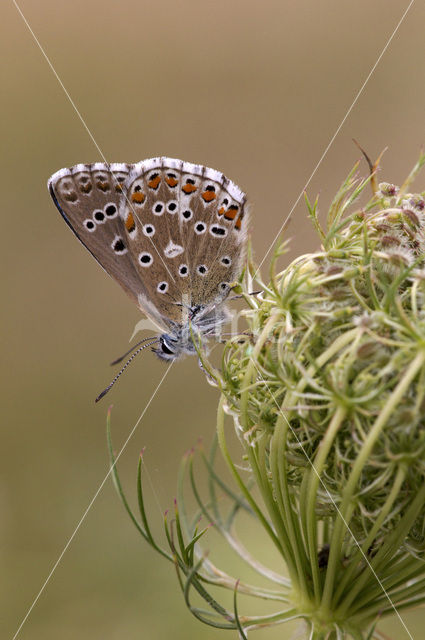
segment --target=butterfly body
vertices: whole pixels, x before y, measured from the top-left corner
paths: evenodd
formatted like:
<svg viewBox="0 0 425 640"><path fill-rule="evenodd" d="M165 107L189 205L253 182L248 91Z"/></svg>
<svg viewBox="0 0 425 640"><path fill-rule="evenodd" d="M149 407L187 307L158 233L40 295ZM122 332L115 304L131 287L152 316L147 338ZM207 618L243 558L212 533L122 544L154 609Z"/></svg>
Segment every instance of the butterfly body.
<svg viewBox="0 0 425 640"><path fill-rule="evenodd" d="M62 216L78 238L107 272L116 280L135 303L161 330L154 352L163 360L173 360L196 351L193 341L194 334L202 342L216 334L228 317L225 302L232 284L240 275L246 247L247 214L245 194L221 173L210 168L166 157L157 157L134 164L116 163L79 164L54 173L47 183L50 193Z"/></svg>

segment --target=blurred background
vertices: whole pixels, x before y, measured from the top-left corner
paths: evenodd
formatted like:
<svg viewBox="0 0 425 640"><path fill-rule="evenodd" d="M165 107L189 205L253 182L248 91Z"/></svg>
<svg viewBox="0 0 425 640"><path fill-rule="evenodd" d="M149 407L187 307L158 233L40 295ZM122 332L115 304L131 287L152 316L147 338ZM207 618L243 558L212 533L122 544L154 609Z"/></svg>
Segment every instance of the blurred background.
<svg viewBox="0 0 425 640"><path fill-rule="evenodd" d="M20 0L21 9L107 160L132 162L160 154L219 168L248 193L253 208L252 239L257 261L261 261L408 5L400 0L295 2L284 0L194 0L152 2L124 0L118 3L95 0ZM110 360L125 351L139 313L118 286L101 269L64 224L45 189L48 176L61 167L102 159L12 1L2 5L0 56L2 76L1 118L3 223L2 242L2 453L0 497L1 521L1 638L12 638L99 487L109 467L105 435L107 403L113 402L112 427L115 448L120 450L164 373L164 365L148 352L138 359L106 400L95 406L94 397L111 380ZM221 632L201 625L187 611L172 567L155 555L137 535L108 479L18 635L23 639L157 639L165 637L219 639ZM400 184L415 161L425 137L424 29L425 4L415 2L307 188L311 198L319 192L322 213L360 153L351 140L356 137L374 160L386 146L380 179ZM206 383L194 357L174 365L118 461L120 472L130 500L134 503L136 466L140 450L146 446L145 462L151 485L147 499L156 532L161 533L163 511L172 506L180 457L201 437L207 445L213 437L218 392ZM283 262L319 247L301 198L288 229L292 249ZM402 615L413 637L421 637L425 613L419 609ZM289 639L293 629L283 627L256 633L258 639ZM381 626L394 640L409 637L396 618ZM267 541L248 531L244 537L262 549L268 561ZM219 556L225 566L227 552L221 544ZM214 547L213 532L204 545Z"/></svg>

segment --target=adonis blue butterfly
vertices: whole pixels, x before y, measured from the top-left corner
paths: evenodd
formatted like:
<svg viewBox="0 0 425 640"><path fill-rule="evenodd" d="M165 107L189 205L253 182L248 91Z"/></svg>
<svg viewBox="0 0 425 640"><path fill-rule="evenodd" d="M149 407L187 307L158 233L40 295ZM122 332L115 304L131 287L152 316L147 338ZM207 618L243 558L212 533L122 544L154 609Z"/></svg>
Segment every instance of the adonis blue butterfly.
<svg viewBox="0 0 425 640"><path fill-rule="evenodd" d="M210 168L166 157L157 157L134 164L116 163L79 164L69 169L61 169L50 177L48 187L52 198L64 219L78 238L109 275L113 277L139 307L161 330L161 334L152 338L135 352L130 360L145 347L153 345L153 350L161 359L171 361L184 355L197 353L191 335L202 341L215 335L228 317L225 302L233 283L240 275L246 251L248 217L245 194L223 174ZM110 389L112 382L98 399Z"/></svg>

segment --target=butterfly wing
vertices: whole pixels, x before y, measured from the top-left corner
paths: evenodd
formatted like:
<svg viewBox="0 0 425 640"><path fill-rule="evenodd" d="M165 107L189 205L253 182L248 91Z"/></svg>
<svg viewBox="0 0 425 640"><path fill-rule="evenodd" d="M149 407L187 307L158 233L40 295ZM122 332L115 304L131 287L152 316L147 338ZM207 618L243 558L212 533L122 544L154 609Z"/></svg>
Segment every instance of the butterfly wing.
<svg viewBox="0 0 425 640"><path fill-rule="evenodd" d="M228 295L229 289L228 284L236 280L241 272L246 252L248 216L245 194L232 182L218 171L205 167L197 167L184 162L186 171L182 177L182 208L188 207L193 213L192 225L187 228L186 242L191 278L191 295L193 305L218 303ZM187 189L194 182L193 189Z"/></svg>
<svg viewBox="0 0 425 640"><path fill-rule="evenodd" d="M134 302L163 330L183 323L187 307L203 306L222 301L229 294L225 284L234 281L240 274L245 253L247 220L245 197L238 187L218 171L167 157L160 157L142 161L137 164L111 164L77 165L69 169L61 169L51 177L48 184L51 195L61 214L79 239L106 271L119 283Z"/></svg>
<svg viewBox="0 0 425 640"><path fill-rule="evenodd" d="M68 169L62 169L51 176L48 182L48 187L53 200L64 219L78 238L108 274L113 277L136 304L140 305L140 296L146 293L145 286L126 243L126 231L124 222L119 214L120 201L126 199L126 190L125 183L133 166L129 164L115 164L98 163L94 164L80 164ZM163 328L167 326L157 314L153 314L152 319Z"/></svg>
<svg viewBox="0 0 425 640"><path fill-rule="evenodd" d="M127 201L123 201L120 213L127 229L129 250L146 286L146 299L141 299L141 306L153 305L161 315L178 324L182 324L182 313L189 306L205 306L213 302L220 302L228 293L228 287L223 288L223 284L235 280L240 274L246 246L246 217L245 196L231 181L215 170L174 159L163 157L143 161L134 166L127 181L128 193Z"/></svg>

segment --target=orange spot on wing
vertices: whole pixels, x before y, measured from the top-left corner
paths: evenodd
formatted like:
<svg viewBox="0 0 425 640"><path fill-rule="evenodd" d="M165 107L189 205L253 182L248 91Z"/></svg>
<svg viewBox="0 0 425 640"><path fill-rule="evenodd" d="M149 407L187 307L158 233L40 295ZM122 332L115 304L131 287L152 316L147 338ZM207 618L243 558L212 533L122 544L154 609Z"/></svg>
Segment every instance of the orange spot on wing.
<svg viewBox="0 0 425 640"><path fill-rule="evenodd" d="M235 228L238 230L240 230L241 229L242 219L243 218L239 217L236 222L235 224Z"/></svg>
<svg viewBox="0 0 425 640"><path fill-rule="evenodd" d="M134 231L135 227L134 217L133 216L131 212L129 212L125 221L125 226L128 232L130 232Z"/></svg>
<svg viewBox="0 0 425 640"><path fill-rule="evenodd" d="M215 193L212 191L205 191L202 193L202 197L205 202L210 202L216 198L217 197Z"/></svg>
<svg viewBox="0 0 425 640"><path fill-rule="evenodd" d="M225 212L225 208L222 206L218 211L218 216L222 216Z"/></svg>
<svg viewBox="0 0 425 640"><path fill-rule="evenodd" d="M183 186L182 189L186 194L188 194L192 193L197 190L197 189L196 185L188 184L187 184Z"/></svg>
<svg viewBox="0 0 425 640"><path fill-rule="evenodd" d="M123 188L123 184L119 183L118 182L115 186L116 193L117 192L123 191L122 190Z"/></svg>
<svg viewBox="0 0 425 640"><path fill-rule="evenodd" d="M238 212L238 206L236 205L230 205L228 209L225 211L224 215L225 219L230 220L234 220Z"/></svg>
<svg viewBox="0 0 425 640"><path fill-rule="evenodd" d="M144 193L140 192L136 192L132 194L131 199L134 202L138 204L142 204L144 201L146 197Z"/></svg>
<svg viewBox="0 0 425 640"><path fill-rule="evenodd" d="M159 175L157 175L157 176L153 178L148 182L148 186L153 189L155 190L157 189L159 185L161 180L161 176Z"/></svg>
<svg viewBox="0 0 425 640"><path fill-rule="evenodd" d="M178 184L178 180L175 178L171 177L167 177L166 179L166 183L172 188L173 188Z"/></svg>

